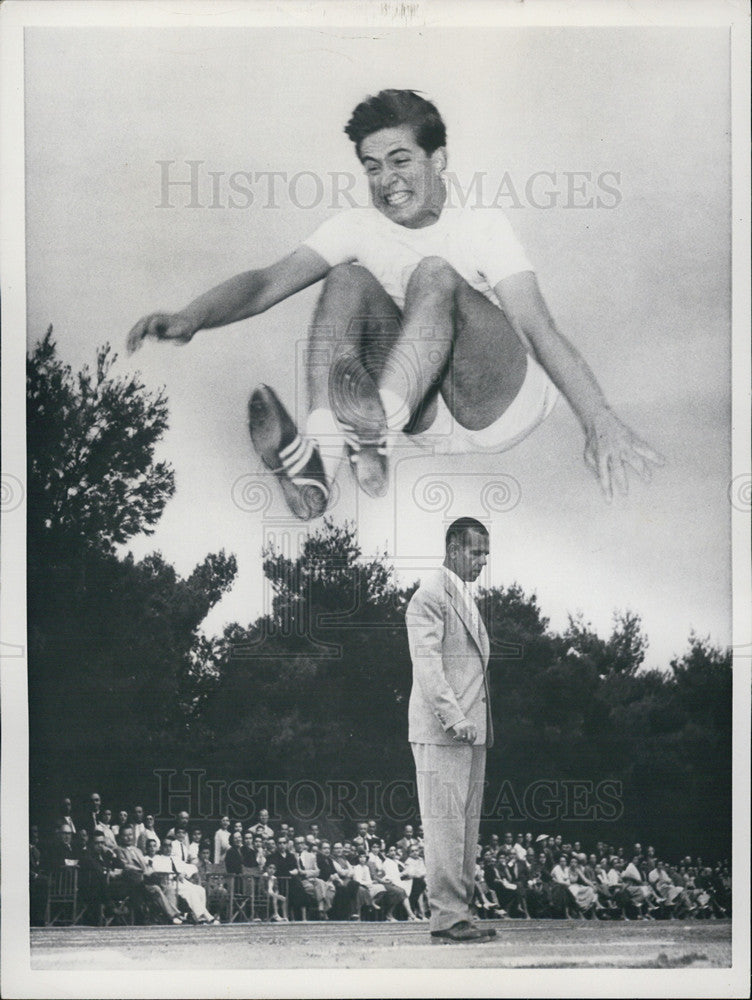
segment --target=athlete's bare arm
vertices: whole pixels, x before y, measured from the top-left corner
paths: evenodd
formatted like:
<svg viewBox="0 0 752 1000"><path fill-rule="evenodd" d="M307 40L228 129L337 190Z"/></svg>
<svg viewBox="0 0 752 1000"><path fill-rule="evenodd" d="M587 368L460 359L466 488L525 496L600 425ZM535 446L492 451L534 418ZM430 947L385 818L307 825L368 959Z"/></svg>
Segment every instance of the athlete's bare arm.
<svg viewBox="0 0 752 1000"><path fill-rule="evenodd" d="M583 427L586 439L584 459L596 476L607 499L612 499L614 485L623 494L627 493L627 465L647 481L650 477L651 465L663 465L663 458L628 428L611 410L590 368L574 346L557 330L532 272L523 272L504 279L496 285L495 291L510 322L566 399Z"/></svg>
<svg viewBox="0 0 752 1000"><path fill-rule="evenodd" d="M130 354L138 349L146 338L171 341L178 344L187 344L199 330L224 326L263 312L275 304L322 279L331 268L329 264L315 251L303 245L286 257L268 267L241 273L203 294L177 313L154 313L140 319L130 331L127 338L127 349Z"/></svg>

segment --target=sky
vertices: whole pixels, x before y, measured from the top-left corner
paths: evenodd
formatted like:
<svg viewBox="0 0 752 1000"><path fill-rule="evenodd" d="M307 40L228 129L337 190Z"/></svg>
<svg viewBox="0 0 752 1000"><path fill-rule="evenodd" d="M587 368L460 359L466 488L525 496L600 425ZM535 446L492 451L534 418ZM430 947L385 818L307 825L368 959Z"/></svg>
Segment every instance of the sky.
<svg viewBox="0 0 752 1000"><path fill-rule="evenodd" d="M721 644L731 643L730 476L730 231L728 37L722 28L460 28L456 29L253 29L31 28L25 35L26 105L27 333L31 344L53 323L60 356L75 368L93 362L97 347L108 340L120 354L114 373L140 372L148 388L166 387L171 425L158 450L175 468L177 490L154 533L127 546L139 557L156 548L185 575L210 551L233 551L240 562L236 584L204 623L211 634L231 620L248 624L268 605L259 552L269 541L294 552L310 527L293 521L251 448L246 425L247 396L260 381L272 385L294 413L304 412L303 349L317 290L311 288L260 317L199 335L185 348L153 344L127 359L123 346L129 328L145 312L176 309L231 274L272 263L347 203L339 188L364 205L367 187L343 127L357 101L383 87L417 88L436 102L448 126L449 171L464 194L505 211L533 263L553 316L593 368L614 410L668 459L649 485L634 480L629 497L607 505L582 459L583 433L564 400L527 440L502 455L435 457L406 444L395 455L392 487L380 502L358 494L343 467L331 516L355 520L364 553L388 551L404 584L440 561L444 526L462 513L483 517L492 527L486 585L522 585L558 629L578 610L605 636L615 609L639 612L650 641L646 664L663 667L685 649L691 628Z"/></svg>

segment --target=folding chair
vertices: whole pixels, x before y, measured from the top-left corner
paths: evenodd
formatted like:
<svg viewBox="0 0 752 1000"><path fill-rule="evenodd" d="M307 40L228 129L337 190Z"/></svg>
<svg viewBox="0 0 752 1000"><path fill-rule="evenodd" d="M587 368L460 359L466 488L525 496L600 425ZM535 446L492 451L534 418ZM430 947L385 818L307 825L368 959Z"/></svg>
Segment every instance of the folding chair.
<svg viewBox="0 0 752 1000"><path fill-rule="evenodd" d="M233 880L233 876L228 875L223 864L213 865L209 871L208 869L204 884L207 900L207 907L211 913L217 912L221 919L227 921L229 917L229 902L230 892L229 883Z"/></svg>
<svg viewBox="0 0 752 1000"><path fill-rule="evenodd" d="M229 922L251 922L253 913L254 891L253 877L244 875L230 875L227 880L229 893Z"/></svg>
<svg viewBox="0 0 752 1000"><path fill-rule="evenodd" d="M78 868L74 866L67 866L50 874L49 879L45 918L45 926L62 925L74 925L79 923L87 909L87 904L81 904L78 899Z"/></svg>

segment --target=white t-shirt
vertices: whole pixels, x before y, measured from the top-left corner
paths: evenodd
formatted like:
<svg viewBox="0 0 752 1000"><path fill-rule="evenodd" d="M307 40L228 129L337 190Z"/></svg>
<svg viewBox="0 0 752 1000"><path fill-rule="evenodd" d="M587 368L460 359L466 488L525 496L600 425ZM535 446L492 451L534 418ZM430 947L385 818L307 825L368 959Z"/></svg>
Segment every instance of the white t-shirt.
<svg viewBox="0 0 752 1000"><path fill-rule="evenodd" d="M404 306L406 286L416 265L426 256L442 257L474 288L498 305L493 289L498 282L512 274L534 270L501 209L475 209L445 206L439 218L434 224L414 230L393 222L372 206L365 208L348 208L322 224L304 243L319 254L332 266L342 263L358 263L370 271L401 310Z"/></svg>

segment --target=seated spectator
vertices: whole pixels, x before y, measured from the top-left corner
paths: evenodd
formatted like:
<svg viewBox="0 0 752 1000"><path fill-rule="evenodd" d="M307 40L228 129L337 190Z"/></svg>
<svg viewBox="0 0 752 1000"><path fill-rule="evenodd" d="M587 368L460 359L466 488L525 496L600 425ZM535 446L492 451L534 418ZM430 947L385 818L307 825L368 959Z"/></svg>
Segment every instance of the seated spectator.
<svg viewBox="0 0 752 1000"><path fill-rule="evenodd" d="M85 827L81 827L76 833L73 839L73 847L74 855L79 864L87 853L89 841L89 836Z"/></svg>
<svg viewBox="0 0 752 1000"><path fill-rule="evenodd" d="M506 854L506 866L512 881L515 883L517 893L515 903L518 914L525 919L530 919L527 902L529 871L524 850L522 846L520 837L517 850L513 845L512 851Z"/></svg>
<svg viewBox="0 0 752 1000"><path fill-rule="evenodd" d="M494 856L493 849L490 847L485 850L483 857L483 868L484 880L489 888L493 890L502 909L511 915L521 913L521 896L518 885L514 878L514 874L509 864L503 848L499 849L498 857Z"/></svg>
<svg viewBox="0 0 752 1000"><path fill-rule="evenodd" d="M418 919L428 919L429 913L426 886L426 868L424 859L421 854L421 849L416 841L409 849L403 864L403 880L409 880L410 888L405 887L409 894L410 905Z"/></svg>
<svg viewBox="0 0 752 1000"><path fill-rule="evenodd" d="M354 882L368 893L369 899L368 905L371 910L381 910L378 901L384 896L385 890L383 886L372 879L371 868L368 862L368 854L362 849L357 856L357 863L353 867L353 873L352 877Z"/></svg>
<svg viewBox="0 0 752 1000"><path fill-rule="evenodd" d="M575 902L578 916L584 916L591 917L597 913L601 913L605 910L598 900L594 882L589 879L581 867L578 856L574 853L569 864L569 890Z"/></svg>
<svg viewBox="0 0 752 1000"><path fill-rule="evenodd" d="M214 835L214 844L213 859L215 864L220 864L224 862L224 857L230 845L230 817L226 815L221 817L220 825Z"/></svg>
<svg viewBox="0 0 752 1000"><path fill-rule="evenodd" d="M188 861L189 837L187 829L178 826L173 833L168 832L165 839L171 840L172 856L185 863Z"/></svg>
<svg viewBox="0 0 752 1000"><path fill-rule="evenodd" d="M266 867L261 876L262 891L268 899L271 911L271 921L288 922L287 909L287 900L284 894L280 892L278 879L276 875L276 865L271 861Z"/></svg>
<svg viewBox="0 0 752 1000"><path fill-rule="evenodd" d="M558 863L551 869L552 887L552 905L555 910L563 909L565 918L569 919L573 916L580 916L579 912L575 904L573 896L570 892L570 872L568 860L566 854L561 854ZM566 893L566 898L562 901L561 894L563 888Z"/></svg>
<svg viewBox="0 0 752 1000"><path fill-rule="evenodd" d="M320 845L322 839L319 824L315 822L309 823L309 830L305 840L310 840Z"/></svg>
<svg viewBox="0 0 752 1000"><path fill-rule="evenodd" d="M117 838L111 826L111 820L112 814L110 809L103 809L101 813L101 819L99 823L99 827L104 832L106 845L113 851L117 851L118 845Z"/></svg>
<svg viewBox="0 0 752 1000"><path fill-rule="evenodd" d="M263 837L259 834L255 834L253 838L252 848L254 864L250 866L260 873L265 869L267 862L267 849L265 849ZM272 850L274 844L273 839L271 839L267 843L272 843Z"/></svg>
<svg viewBox="0 0 752 1000"><path fill-rule="evenodd" d="M393 888L402 896L390 910L387 894L386 918L390 920L390 915L393 915L394 909L401 904L407 915L408 920L415 921L417 919L410 902L410 893L413 885L407 875L403 880L404 866L397 858L397 850L395 846L387 848L386 855L382 860L383 880L388 889Z"/></svg>
<svg viewBox="0 0 752 1000"><path fill-rule="evenodd" d="M211 845L205 841L201 846L196 864L199 884L206 890L206 905L211 914L217 916L221 915L227 918L229 906L229 893L227 888L217 877L217 867L211 863Z"/></svg>
<svg viewBox="0 0 752 1000"><path fill-rule="evenodd" d="M142 852L132 844L133 836L132 826L125 825L121 831L122 844L117 848L117 856L123 871L124 888L135 905L144 907L150 900L173 924L183 923L183 918L174 903L168 900L160 886L146 881L146 875L151 871L151 866Z"/></svg>
<svg viewBox="0 0 752 1000"><path fill-rule="evenodd" d="M639 869L640 855L635 855L630 863L626 865L621 873L621 878L623 885L623 897L642 919L652 919L652 912L655 908L653 901L655 897L651 889L645 882Z"/></svg>
<svg viewBox="0 0 752 1000"><path fill-rule="evenodd" d="M527 897L528 911L532 917L548 917L552 915L552 892L551 888L552 882L546 852L542 849L538 855L528 866Z"/></svg>
<svg viewBox="0 0 752 1000"><path fill-rule="evenodd" d="M194 923L198 924L215 923L220 923L207 909L206 890L198 883L198 870L193 864L183 861L173 853L172 839L168 834L163 840L161 853L152 859L152 871L156 874L175 874L178 899L182 901L187 908Z"/></svg>
<svg viewBox="0 0 752 1000"><path fill-rule="evenodd" d="M587 875L592 867L594 877L593 879L599 901L612 918L623 916L623 910L618 903L614 888L610 883L608 875L608 863L605 857L600 862L594 861L595 855L590 856Z"/></svg>
<svg viewBox="0 0 752 1000"><path fill-rule="evenodd" d="M519 833L515 835L512 847L515 857L521 861L526 861L527 851L523 843L523 833Z"/></svg>
<svg viewBox="0 0 752 1000"><path fill-rule="evenodd" d="M228 874L238 875L242 874L243 866L243 843L242 834L236 830L232 833L230 846L225 853L224 860L225 867Z"/></svg>
<svg viewBox="0 0 752 1000"><path fill-rule="evenodd" d="M118 864L113 854L107 847L103 831L96 828L91 837L91 847L81 859L78 889L81 901L94 905L98 911L95 918L98 924L100 916L113 909L122 898L124 893L121 877L123 869Z"/></svg>
<svg viewBox="0 0 752 1000"><path fill-rule="evenodd" d="M354 876L354 868L344 853L344 845L337 841L332 848L332 864L336 873L332 877L336 887L333 905L333 910L336 915L353 920L360 920L361 908L371 905L371 896L367 888L358 883Z"/></svg>
<svg viewBox="0 0 752 1000"><path fill-rule="evenodd" d="M146 853L146 846L147 840L154 840L158 851L161 845L161 841L156 832L155 827L155 820L153 815L147 814L144 818L144 828L138 838L136 846L144 853Z"/></svg>
<svg viewBox="0 0 752 1000"><path fill-rule="evenodd" d="M189 838L188 834L190 823L190 814L184 810L178 813L175 819L173 827L168 831L168 835L174 838L177 837L179 831L181 830L185 832L187 842Z"/></svg>
<svg viewBox="0 0 752 1000"><path fill-rule="evenodd" d="M259 813L259 819L257 823L249 828L253 835L259 835L263 838L269 838L274 837L274 831L269 825L269 813L267 809L261 809Z"/></svg>
<svg viewBox="0 0 752 1000"><path fill-rule="evenodd" d="M78 862L72 843L73 833L69 826L63 825L59 829L55 838L50 846L47 858L47 867L51 871L65 867L77 866Z"/></svg>
<svg viewBox="0 0 752 1000"><path fill-rule="evenodd" d="M476 862L475 873L475 878L473 900L473 904L480 917L499 916L504 914L494 890L489 887L485 879L483 866Z"/></svg>
<svg viewBox="0 0 752 1000"><path fill-rule="evenodd" d="M302 885L309 898L315 905L317 912L323 919L326 915L328 910L327 894L324 881L320 878L316 855L305 842L305 838L298 836L295 841L295 853L297 860L298 874Z"/></svg>
<svg viewBox="0 0 752 1000"><path fill-rule="evenodd" d="M134 834L134 843L138 846L139 839L146 829L145 822L144 808L140 805L136 805L134 808L134 815L132 823Z"/></svg>
<svg viewBox="0 0 752 1000"><path fill-rule="evenodd" d="M331 912L333 907L339 881L331 854L331 846L329 841L323 840L321 844L316 856L319 875L325 886L326 906L327 913Z"/></svg>
<svg viewBox="0 0 752 1000"><path fill-rule="evenodd" d="M187 846L186 859L187 862L195 865L198 860L202 839L202 832L200 828L194 826L190 832L189 842Z"/></svg>
<svg viewBox="0 0 752 1000"><path fill-rule="evenodd" d="M366 858L374 885L381 887L383 894L379 896L379 905L384 910L386 920L395 921L394 911L398 905L406 900L407 894L399 883L399 875L397 871L396 882L388 875L384 866L384 860L380 853L383 843L380 839L374 838L370 852Z"/></svg>
<svg viewBox="0 0 752 1000"><path fill-rule="evenodd" d="M405 852L405 856L408 856L411 848L418 845L418 842L414 835L414 827L410 824L405 824L402 837L396 842L396 846Z"/></svg>
<svg viewBox="0 0 752 1000"><path fill-rule="evenodd" d="M98 792L92 792L85 804L83 811L83 819L81 825L85 826L90 837L93 835L95 829L99 827L101 808L101 798Z"/></svg>
<svg viewBox="0 0 752 1000"><path fill-rule="evenodd" d="M667 871L663 861L657 860L648 875L648 881L657 895L662 901L663 907L671 911L667 915L682 919L694 914L698 906L692 902L685 888L675 885Z"/></svg>
<svg viewBox="0 0 752 1000"><path fill-rule="evenodd" d="M71 799L67 796L62 799L60 807L59 815L56 822L56 827L59 829L66 825L70 830L72 835L76 835L77 829L72 817L72 806Z"/></svg>
<svg viewBox="0 0 752 1000"><path fill-rule="evenodd" d="M256 854L254 847L254 835L250 827L245 832L243 836L243 845L241 851L243 862L243 867L249 869L257 867Z"/></svg>
<svg viewBox="0 0 752 1000"><path fill-rule="evenodd" d="M112 831L118 841L123 827L129 824L128 814L126 810L121 810L118 814L118 822L111 825Z"/></svg>
<svg viewBox="0 0 752 1000"><path fill-rule="evenodd" d="M305 921L305 911L310 902L310 898L303 886L298 866L297 856L288 850L288 841L283 835L277 838L277 849L267 858L267 867L272 862L275 866L275 873L280 882L280 891L286 895L288 906L288 915L298 912Z"/></svg>

